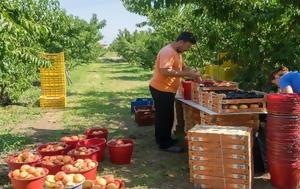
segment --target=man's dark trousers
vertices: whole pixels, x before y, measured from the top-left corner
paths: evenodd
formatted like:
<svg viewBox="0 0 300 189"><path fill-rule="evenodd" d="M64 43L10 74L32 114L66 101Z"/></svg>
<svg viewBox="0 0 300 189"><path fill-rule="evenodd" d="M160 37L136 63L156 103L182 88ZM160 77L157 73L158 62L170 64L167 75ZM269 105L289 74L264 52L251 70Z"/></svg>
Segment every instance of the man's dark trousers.
<svg viewBox="0 0 300 189"><path fill-rule="evenodd" d="M169 147L173 145L172 143L171 132L173 124L174 118L174 109L175 93L166 92L160 91L150 86L149 87L150 91L153 99L154 100L155 112L155 135L156 141L160 148L164 149Z"/></svg>

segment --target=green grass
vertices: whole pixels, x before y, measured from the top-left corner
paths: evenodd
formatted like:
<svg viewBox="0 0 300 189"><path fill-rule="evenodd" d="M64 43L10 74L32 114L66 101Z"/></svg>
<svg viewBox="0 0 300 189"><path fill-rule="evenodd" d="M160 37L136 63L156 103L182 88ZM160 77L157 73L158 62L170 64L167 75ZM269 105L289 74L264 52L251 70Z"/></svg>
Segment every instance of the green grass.
<svg viewBox="0 0 300 189"><path fill-rule="evenodd" d="M42 112L40 108L38 106L38 102L40 94L40 89L36 87L33 87L28 90L24 92L22 96L20 97L19 101L16 105L12 105L4 107L0 107L0 131L7 128L8 126L17 124L27 120L37 119L37 118L41 117Z"/></svg>
<svg viewBox="0 0 300 189"><path fill-rule="evenodd" d="M65 130L52 131L50 136L46 139L50 141L59 139L63 135L67 135L70 133L79 133L88 128L96 126L101 127L105 127L109 129L109 139L116 137L129 137L135 139L135 143L133 161L131 165L115 165L110 163L107 152L105 160L100 166L98 175L111 174L123 178L126 182L126 188L131 189L187 189L193 187L189 184L188 175L188 169L187 154L171 154L158 150L154 138L154 126L142 127L138 127L134 121L130 111L130 102L136 98L141 97L151 97L148 88L148 81L151 77L151 72L142 70L141 68L125 63L95 63L78 67L72 71L71 75L73 83L68 89L68 93L67 108L64 109L62 123Z"/></svg>

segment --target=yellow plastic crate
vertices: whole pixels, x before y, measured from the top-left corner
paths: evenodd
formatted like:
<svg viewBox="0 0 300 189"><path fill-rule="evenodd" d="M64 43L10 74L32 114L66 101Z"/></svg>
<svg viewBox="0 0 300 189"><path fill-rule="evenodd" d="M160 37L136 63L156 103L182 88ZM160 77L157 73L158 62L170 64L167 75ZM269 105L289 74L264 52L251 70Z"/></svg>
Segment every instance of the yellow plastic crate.
<svg viewBox="0 0 300 189"><path fill-rule="evenodd" d="M44 96L40 96L40 107L47 108L62 108L66 107L66 98L65 96L53 97Z"/></svg>
<svg viewBox="0 0 300 189"><path fill-rule="evenodd" d="M46 59L54 62L64 62L64 52L59 52L61 53L42 53L42 54L41 56Z"/></svg>
<svg viewBox="0 0 300 189"><path fill-rule="evenodd" d="M52 65L48 68L41 68L40 70L41 74L58 73L64 73L65 71L64 54L63 52L59 53L42 53L41 55L43 58L52 62Z"/></svg>
<svg viewBox="0 0 300 189"><path fill-rule="evenodd" d="M46 96L50 96L53 97L51 96L57 97L62 96L66 96L66 85L62 84L63 85L55 84L47 84L49 85L45 85L41 86L41 89L42 95Z"/></svg>
<svg viewBox="0 0 300 189"><path fill-rule="evenodd" d="M52 85L66 85L66 78L65 74L51 73L49 74L40 74L40 79L42 88L43 86Z"/></svg>

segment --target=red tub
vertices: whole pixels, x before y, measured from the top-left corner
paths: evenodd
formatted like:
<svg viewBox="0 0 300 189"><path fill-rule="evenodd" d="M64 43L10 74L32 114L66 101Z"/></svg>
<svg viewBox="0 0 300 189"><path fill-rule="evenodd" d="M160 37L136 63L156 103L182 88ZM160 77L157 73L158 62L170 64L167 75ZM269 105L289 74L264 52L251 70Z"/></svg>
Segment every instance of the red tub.
<svg viewBox="0 0 300 189"><path fill-rule="evenodd" d="M60 161L61 164L51 165L47 164L47 160L44 158L42 159L40 164L41 166L42 167L43 167L49 170L49 174L54 175L59 172L60 172L62 167L67 164L74 163L74 159L70 157L68 157L68 160L70 161ZM53 158L53 156L52 156L48 158ZM55 161L57 161L56 159ZM52 160L51 162L53 162Z"/></svg>
<svg viewBox="0 0 300 189"><path fill-rule="evenodd" d="M36 155L39 157L36 161L23 163L17 163L16 164L15 159L18 155L11 155L13 156L9 156L6 160L6 164L7 163L11 171L12 170L19 169L21 166L26 164L31 166L35 166L39 164L42 157L40 155Z"/></svg>
<svg viewBox="0 0 300 189"><path fill-rule="evenodd" d="M107 144L109 150L109 154L111 162L115 164L129 164L131 161L132 156L133 152L133 148L134 142L132 139L120 139L118 140L122 140L124 144L119 146L116 146L116 139L112 139L114 140L110 140Z"/></svg>
<svg viewBox="0 0 300 189"><path fill-rule="evenodd" d="M98 165L99 165L97 161L93 161L97 164L96 165L94 168L84 171L69 171L65 169L65 166L63 166L61 170L67 174L82 174L85 178L87 180L95 180L97 175L97 169Z"/></svg>
<svg viewBox="0 0 300 189"><path fill-rule="evenodd" d="M44 169L46 173L44 176L39 177L32 179L16 179L12 177L12 173L11 171L8 175L11 181L13 188L14 189L44 189L44 185L46 178L46 177L48 174L48 170L44 168Z"/></svg>
<svg viewBox="0 0 300 189"><path fill-rule="evenodd" d="M108 129L104 128L100 128L94 127L95 128L91 128L85 131L85 133L84 133L88 139L93 138L105 138L107 141L108 133ZM99 132L100 133L95 133L95 132Z"/></svg>
<svg viewBox="0 0 300 189"><path fill-rule="evenodd" d="M43 144L38 147L37 150L38 152L42 157L47 156L64 155L66 154L69 148L69 146L67 144L59 142L51 142L49 143ZM63 147L63 149L51 151L43 151L41 150L49 145L62 145Z"/></svg>
<svg viewBox="0 0 300 189"><path fill-rule="evenodd" d="M98 152L100 151L99 147L95 146L91 146L87 148L92 148L96 150L92 153L85 155L81 155L77 154L75 155L74 153L77 149L81 147L82 146L78 146L78 147L68 152L68 156L69 154L72 158L73 156L75 160L80 159L90 159L94 161L97 161L98 159Z"/></svg>
<svg viewBox="0 0 300 189"><path fill-rule="evenodd" d="M100 162L98 161L103 161L105 156L106 143L106 139L104 138L89 138L91 139L86 139L84 140L79 142L78 146L82 146L89 147L95 146L99 148L99 151L97 155L97 161Z"/></svg>

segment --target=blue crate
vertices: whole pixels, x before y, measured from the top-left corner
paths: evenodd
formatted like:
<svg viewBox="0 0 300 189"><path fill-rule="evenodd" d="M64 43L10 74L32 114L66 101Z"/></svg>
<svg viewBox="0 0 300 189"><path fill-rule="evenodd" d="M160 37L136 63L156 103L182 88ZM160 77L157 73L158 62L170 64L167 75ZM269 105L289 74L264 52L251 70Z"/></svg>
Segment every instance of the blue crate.
<svg viewBox="0 0 300 189"><path fill-rule="evenodd" d="M134 107L141 106L146 106L153 105L154 103L152 98L137 98L136 100L131 102L131 113L134 113Z"/></svg>

